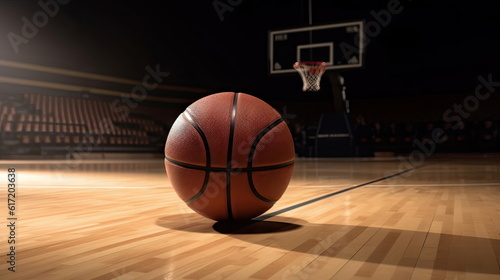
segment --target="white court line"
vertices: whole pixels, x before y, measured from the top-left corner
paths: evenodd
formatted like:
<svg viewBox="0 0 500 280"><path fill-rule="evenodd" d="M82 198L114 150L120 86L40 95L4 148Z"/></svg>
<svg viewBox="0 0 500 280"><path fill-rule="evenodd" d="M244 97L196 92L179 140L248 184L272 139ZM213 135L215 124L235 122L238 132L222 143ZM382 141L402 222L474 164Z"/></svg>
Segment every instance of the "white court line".
<svg viewBox="0 0 500 280"><path fill-rule="evenodd" d="M425 186L444 186L442 187L449 186L496 186L500 185L500 182L495 182L493 183L462 183L452 184L448 183L444 184L393 184L389 183L385 184L382 183L377 185L378 184L373 184L369 187L377 187L398 186L418 187ZM341 187L345 187L349 184L340 184L330 185L326 184L324 185L301 185L300 188L324 188Z"/></svg>
<svg viewBox="0 0 500 280"><path fill-rule="evenodd" d="M494 182L492 183L462 183L452 184L448 183L444 184L395 184L387 183L389 184L372 185L372 187L389 186L404 186L413 187L432 186L499 186L500 184L499 182Z"/></svg>

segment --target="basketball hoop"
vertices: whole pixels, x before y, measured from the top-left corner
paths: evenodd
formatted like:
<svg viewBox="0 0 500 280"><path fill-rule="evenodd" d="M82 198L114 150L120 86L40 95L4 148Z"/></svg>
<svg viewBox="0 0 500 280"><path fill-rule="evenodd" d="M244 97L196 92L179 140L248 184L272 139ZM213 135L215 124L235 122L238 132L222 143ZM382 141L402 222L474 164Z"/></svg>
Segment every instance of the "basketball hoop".
<svg viewBox="0 0 500 280"><path fill-rule="evenodd" d="M326 62L296 62L293 66L300 74L303 82L303 86L302 91L319 91L320 87L320 81L322 76L326 69Z"/></svg>

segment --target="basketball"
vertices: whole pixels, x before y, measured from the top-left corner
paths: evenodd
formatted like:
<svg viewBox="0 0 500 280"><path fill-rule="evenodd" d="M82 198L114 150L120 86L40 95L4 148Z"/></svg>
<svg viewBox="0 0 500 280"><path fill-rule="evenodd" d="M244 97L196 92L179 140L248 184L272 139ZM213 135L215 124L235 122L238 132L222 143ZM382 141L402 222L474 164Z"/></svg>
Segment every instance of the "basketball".
<svg viewBox="0 0 500 280"><path fill-rule="evenodd" d="M231 221L248 220L263 213L272 207L274 203L280 199L287 187L292 174L295 154L293 140L287 125L278 112L262 100L244 93L224 92L204 97L191 104L175 121L168 135L165 146L165 166L167 175L177 195L192 209L203 216L218 221Z"/></svg>

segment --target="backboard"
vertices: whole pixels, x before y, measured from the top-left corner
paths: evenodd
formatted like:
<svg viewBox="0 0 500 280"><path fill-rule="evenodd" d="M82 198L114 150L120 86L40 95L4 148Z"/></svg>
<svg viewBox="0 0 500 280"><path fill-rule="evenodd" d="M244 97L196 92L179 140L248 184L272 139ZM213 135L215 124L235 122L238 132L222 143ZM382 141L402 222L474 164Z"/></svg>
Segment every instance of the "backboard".
<svg viewBox="0 0 500 280"><path fill-rule="evenodd" d="M307 61L321 61L327 64L326 70L353 68L358 68L363 66L363 35L364 21L353 21L340 23L296 28L270 31L269 34L269 73L274 74L291 73L296 72L292 65L296 62Z"/></svg>

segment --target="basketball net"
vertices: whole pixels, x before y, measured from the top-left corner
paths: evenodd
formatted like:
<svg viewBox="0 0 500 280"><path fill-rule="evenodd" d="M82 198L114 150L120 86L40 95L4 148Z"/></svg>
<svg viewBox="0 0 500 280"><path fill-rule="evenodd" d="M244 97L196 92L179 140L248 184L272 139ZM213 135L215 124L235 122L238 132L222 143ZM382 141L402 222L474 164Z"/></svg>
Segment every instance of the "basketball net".
<svg viewBox="0 0 500 280"><path fill-rule="evenodd" d="M320 81L322 76L326 69L326 62L296 62L293 66L300 74L303 82L303 86L302 91L319 91L320 87Z"/></svg>

